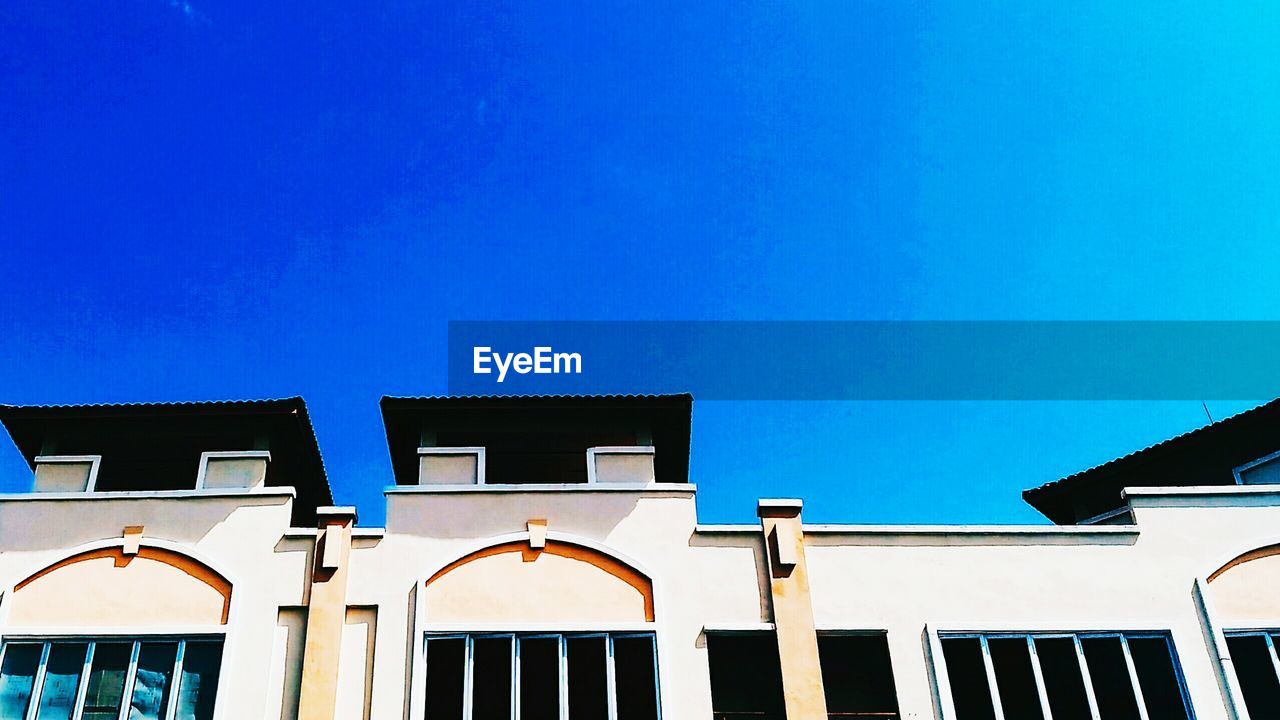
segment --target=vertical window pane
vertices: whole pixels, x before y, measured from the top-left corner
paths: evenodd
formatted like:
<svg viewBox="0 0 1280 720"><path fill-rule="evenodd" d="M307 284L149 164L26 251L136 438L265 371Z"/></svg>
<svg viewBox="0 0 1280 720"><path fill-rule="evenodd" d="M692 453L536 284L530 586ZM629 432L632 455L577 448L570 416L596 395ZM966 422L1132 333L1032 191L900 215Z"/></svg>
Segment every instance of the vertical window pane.
<svg viewBox="0 0 1280 720"><path fill-rule="evenodd" d="M128 720L163 720L168 704L172 675L177 652L177 642L143 643L140 649L136 673L128 716Z"/></svg>
<svg viewBox="0 0 1280 720"><path fill-rule="evenodd" d="M617 637L613 639L618 720L658 720L658 703L655 673L655 656L654 641L652 637Z"/></svg>
<svg viewBox="0 0 1280 720"><path fill-rule="evenodd" d="M1265 637L1260 636L1232 636L1227 638L1228 647L1250 717L1264 718L1280 707L1280 685Z"/></svg>
<svg viewBox="0 0 1280 720"><path fill-rule="evenodd" d="M1073 638L1038 638L1034 641L1051 710L1054 720L1089 720L1092 716L1087 697L1087 692L1081 671L1075 644Z"/></svg>
<svg viewBox="0 0 1280 720"><path fill-rule="evenodd" d="M886 637L882 634L870 635L819 635L818 640L820 662L828 713L832 715L873 714L877 717L897 717L898 707L894 680Z"/></svg>
<svg viewBox="0 0 1280 720"><path fill-rule="evenodd" d="M995 716L980 641L976 638L943 638L942 644L948 679L958 720L994 720Z"/></svg>
<svg viewBox="0 0 1280 720"><path fill-rule="evenodd" d="M22 720L27 710L43 646L39 644L7 644L3 650L3 662L0 662L0 720Z"/></svg>
<svg viewBox="0 0 1280 720"><path fill-rule="evenodd" d="M429 639L426 648L426 720L462 720L464 689L465 641L459 638Z"/></svg>
<svg viewBox="0 0 1280 720"><path fill-rule="evenodd" d="M557 638L529 638L520 640L520 657L519 661L520 681L520 720L557 720L559 715L559 647Z"/></svg>
<svg viewBox="0 0 1280 720"><path fill-rule="evenodd" d="M571 637L566 640L568 708L570 720L608 720L606 650L606 639L602 637Z"/></svg>
<svg viewBox="0 0 1280 720"><path fill-rule="evenodd" d="M36 720L70 720L73 714L88 645L83 643L56 643L51 646L46 668Z"/></svg>
<svg viewBox="0 0 1280 720"><path fill-rule="evenodd" d="M1181 681L1174 661L1170 639L1163 637L1127 638L1131 655L1143 694L1148 715L1151 719L1187 720L1188 712L1181 690Z"/></svg>
<svg viewBox="0 0 1280 720"><path fill-rule="evenodd" d="M776 635L770 631L740 635L709 635L706 640L710 671L713 710L717 717L751 716L753 720L782 720L785 713Z"/></svg>
<svg viewBox="0 0 1280 720"><path fill-rule="evenodd" d="M1116 637L1094 637L1081 640L1100 715L1107 720L1139 720L1139 713L1120 639Z"/></svg>
<svg viewBox="0 0 1280 720"><path fill-rule="evenodd" d="M988 640L988 647L990 652L1002 709L1005 717L1029 720L1044 720L1027 641L1025 637L1010 638L993 638Z"/></svg>
<svg viewBox="0 0 1280 720"><path fill-rule="evenodd" d="M116 720L122 705L124 688L131 657L132 643L109 642L98 642L95 646L82 720Z"/></svg>
<svg viewBox="0 0 1280 720"><path fill-rule="evenodd" d="M218 641L188 641L185 648L178 691L178 701L175 720L212 720L214 707L219 679L222 654L222 643Z"/></svg>
<svg viewBox="0 0 1280 720"><path fill-rule="evenodd" d="M495 638L480 638L473 640L472 720L508 720L511 716L512 659L512 639L503 637Z"/></svg>

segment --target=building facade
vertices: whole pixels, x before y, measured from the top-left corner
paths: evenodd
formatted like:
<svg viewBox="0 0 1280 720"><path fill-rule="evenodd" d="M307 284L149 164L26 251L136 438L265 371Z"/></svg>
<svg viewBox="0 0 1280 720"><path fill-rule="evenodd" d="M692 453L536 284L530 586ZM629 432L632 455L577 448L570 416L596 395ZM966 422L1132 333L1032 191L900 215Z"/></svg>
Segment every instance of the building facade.
<svg viewBox="0 0 1280 720"><path fill-rule="evenodd" d="M800 500L761 499L756 524L700 525L688 472L691 402L689 396L512 398L384 398L382 408L394 478L386 492L386 527L363 527L352 508L334 506L311 425L301 399L215 403L0 408L0 420L33 470L32 492L0 496L0 720L611 720L895 718L954 720L1258 720L1280 717L1280 483L1280 406L1270 404L1024 494L1056 524L1005 526L806 525Z"/></svg>

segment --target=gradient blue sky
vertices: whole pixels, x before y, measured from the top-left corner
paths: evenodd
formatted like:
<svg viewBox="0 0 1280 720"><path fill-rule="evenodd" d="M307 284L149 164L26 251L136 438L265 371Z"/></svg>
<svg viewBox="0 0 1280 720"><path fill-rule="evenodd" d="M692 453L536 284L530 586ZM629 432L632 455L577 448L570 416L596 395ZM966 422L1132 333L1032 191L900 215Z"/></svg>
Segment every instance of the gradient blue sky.
<svg viewBox="0 0 1280 720"><path fill-rule="evenodd" d="M304 395L309 401L338 501L358 504L366 523L382 521L380 489L390 478L376 404L379 395L443 392L446 319L1277 319L1280 212L1280 7L1273 3L832 2L560 3L495 2L231 3L208 0L75 0L0 3L0 402L92 402ZM807 518L824 521L1032 521L1017 491L1203 423L1199 403L715 403L696 406L692 469L704 521L748 520L756 495L805 496ZM1 449L0 489L29 482L13 448ZM1216 416L1244 405L1209 402Z"/></svg>

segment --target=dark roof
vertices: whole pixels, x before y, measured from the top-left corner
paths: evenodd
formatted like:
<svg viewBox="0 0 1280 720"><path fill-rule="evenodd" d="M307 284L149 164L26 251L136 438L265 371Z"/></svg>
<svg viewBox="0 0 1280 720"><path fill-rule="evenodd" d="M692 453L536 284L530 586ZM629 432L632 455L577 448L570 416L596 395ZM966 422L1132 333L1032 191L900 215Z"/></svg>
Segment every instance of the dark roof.
<svg viewBox="0 0 1280 720"><path fill-rule="evenodd" d="M302 397L282 399L70 405L0 405L0 421L31 468L51 437L72 444L71 452L103 454L103 472L107 471L113 448L135 450L152 439L167 446L191 437L196 441L216 444L252 435L266 435L272 455L266 483L271 486L287 486L296 488L295 521L312 523L315 507L332 504L332 497L318 444ZM203 450L242 449L231 447L207 447ZM188 460L183 454L183 468Z"/></svg>
<svg viewBox="0 0 1280 720"><path fill-rule="evenodd" d="M567 421L595 433L638 422L649 429L655 449L655 474L660 482L688 483L688 471L692 400L689 394L662 395L523 395L383 397L380 403L394 472L397 484L417 484L417 450L423 428L483 434L501 428L522 432L537 432ZM581 462L585 470L585 454Z"/></svg>
<svg viewBox="0 0 1280 720"><path fill-rule="evenodd" d="M1122 506L1121 490L1125 487L1169 487L1199 485L1231 485L1236 483L1234 469L1280 449L1280 398L1260 406L1182 434L1099 465L1025 491L1021 494L1026 501L1056 523L1073 523Z"/></svg>

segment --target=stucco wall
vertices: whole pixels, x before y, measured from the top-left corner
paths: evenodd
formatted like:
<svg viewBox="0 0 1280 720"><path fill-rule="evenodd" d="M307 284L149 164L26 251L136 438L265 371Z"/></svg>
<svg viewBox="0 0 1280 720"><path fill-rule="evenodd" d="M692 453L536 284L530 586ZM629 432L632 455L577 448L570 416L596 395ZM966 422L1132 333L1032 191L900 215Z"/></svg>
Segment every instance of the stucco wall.
<svg viewBox="0 0 1280 720"><path fill-rule="evenodd" d="M143 526L142 547L152 545L188 555L214 569L231 583L232 596L226 625L213 628L226 636L217 710L219 720L261 718L268 703L268 681L272 677L273 633L280 606L300 605L305 584L308 551L278 548L289 527L293 492L274 489L252 493L232 491L120 494L3 496L0 500L0 587L8 591L0 606L0 634L9 639L32 631L28 624L41 619L29 615L10 588L31 575L87 548L120 542L125 526ZM59 631L93 634L209 630L209 625L187 622L201 618L157 613L122 627L104 614L99 604L113 605L92 591L81 591L76 600L83 604L82 621L72 628L66 615L74 609L64 606ZM150 612L195 587L167 574L157 585L147 583L158 596ZM146 597L133 597L132 602L146 606Z"/></svg>
<svg viewBox="0 0 1280 720"><path fill-rule="evenodd" d="M651 627L657 632L664 718L710 718L711 708L703 628L760 628L772 619L759 525L698 528L692 488L674 487L660 490L517 492L480 489L460 493L423 487L388 493L388 525L384 536L355 533L349 559L346 626L342 634L339 705L343 717L403 720L409 711L419 633L434 627L519 630L526 626L567 630ZM1193 586L1245 552L1280 541L1280 495L1263 491L1132 495L1137 528L876 528L805 526L805 547L814 616L818 630L886 630L903 717L936 718L926 647L926 626L938 630L1171 630L1198 719L1211 720L1229 717ZM289 529L291 497L277 492L165 496L0 499L0 587L7 588L86 547L120 539L124 526L144 526L143 540L205 561L233 584L219 714L221 718L289 718L295 697L315 531ZM1208 582L1219 624L1280 625L1273 589L1280 580L1280 558L1266 556L1232 567ZM426 581L462 558L494 545L528 543L528 522L546 519L549 541L599 552L651 579L653 624L648 626L636 586L554 554L527 563L523 552L499 553L441 576L436 598ZM10 594L0 604L0 632L12 637L25 612ZM467 602L500 593L505 579L515 588L536 586L538 592L501 602ZM618 614L592 615L600 606Z"/></svg>

